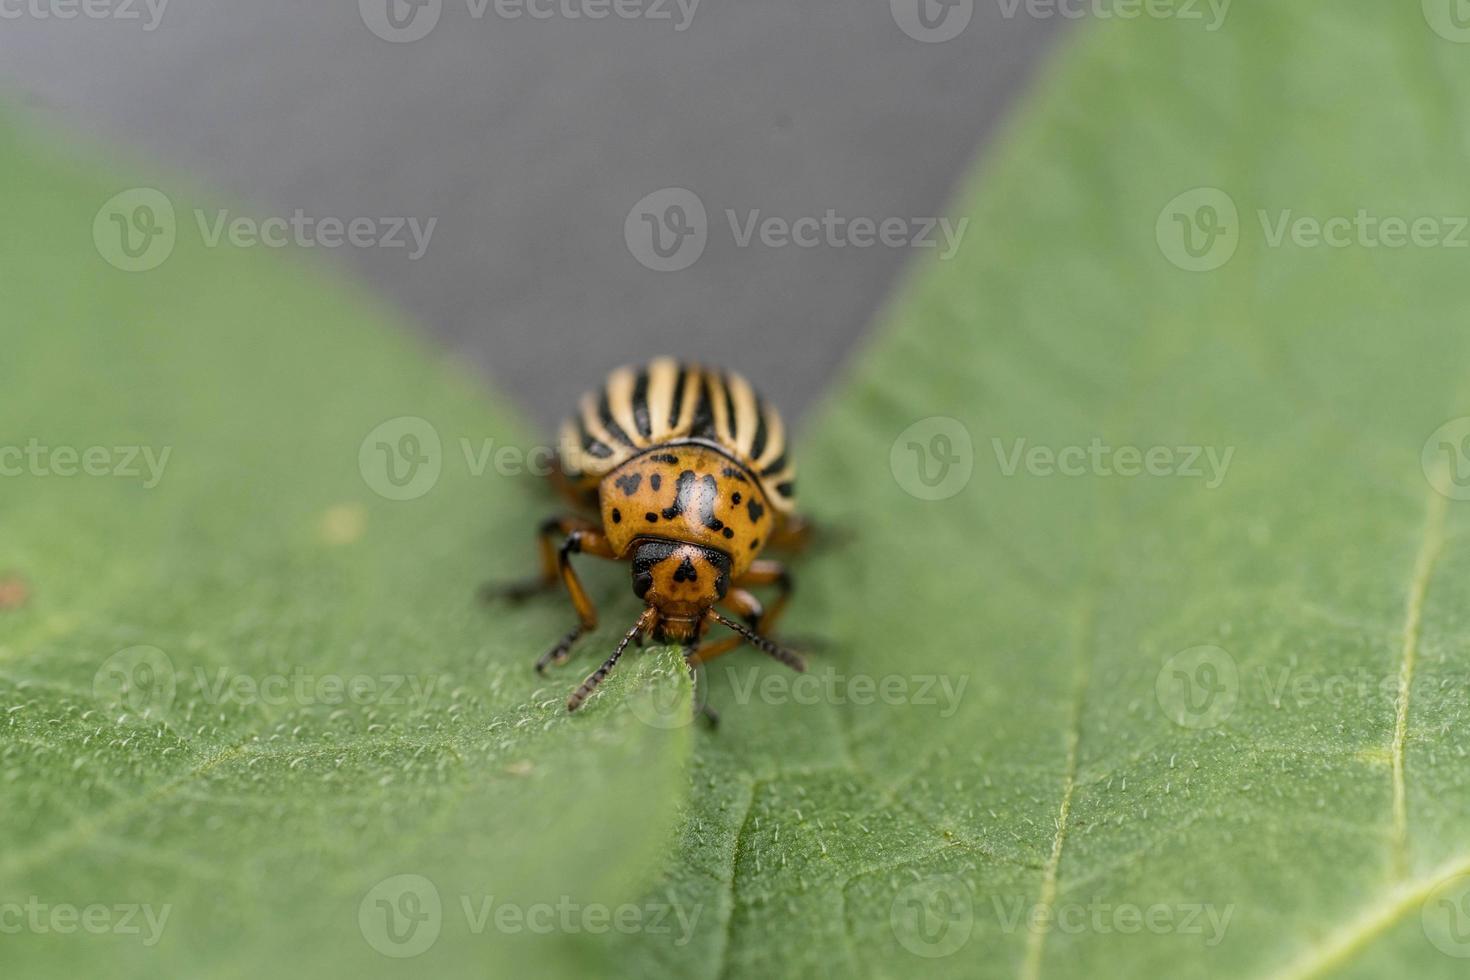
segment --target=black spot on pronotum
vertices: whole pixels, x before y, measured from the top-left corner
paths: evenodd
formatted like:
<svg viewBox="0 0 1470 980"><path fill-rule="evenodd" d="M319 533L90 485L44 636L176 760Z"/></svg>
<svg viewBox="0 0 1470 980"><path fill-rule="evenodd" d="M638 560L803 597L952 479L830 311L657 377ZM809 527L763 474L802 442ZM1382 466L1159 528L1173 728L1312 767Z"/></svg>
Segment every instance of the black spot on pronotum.
<svg viewBox="0 0 1470 980"><path fill-rule="evenodd" d="M752 522L758 522L762 519L765 508L755 499L748 500L747 509Z"/></svg>
<svg viewBox="0 0 1470 980"><path fill-rule="evenodd" d="M741 502L743 496L737 491L732 494L731 499L731 503L738 506Z"/></svg>
<svg viewBox="0 0 1470 980"><path fill-rule="evenodd" d="M728 527L724 527L721 532L726 539L731 539L734 535L734 530Z"/></svg>
<svg viewBox="0 0 1470 980"><path fill-rule="evenodd" d="M611 511L611 517L614 524L620 523L622 518L619 508L613 508Z"/></svg>
<svg viewBox="0 0 1470 980"><path fill-rule="evenodd" d="M761 539L759 538L755 538L751 540L749 547L752 551L759 547Z"/></svg>
<svg viewBox="0 0 1470 980"><path fill-rule="evenodd" d="M657 491L661 489L661 475L657 473L650 474L650 486L652 490Z"/></svg>
<svg viewBox="0 0 1470 980"><path fill-rule="evenodd" d="M673 578L674 582L683 582L685 581L694 582L698 580L697 570L691 560L686 556L674 573Z"/></svg>
<svg viewBox="0 0 1470 980"><path fill-rule="evenodd" d="M722 468L722 475L742 483L748 483L749 481L742 471L733 467L727 467Z"/></svg>
<svg viewBox="0 0 1470 980"><path fill-rule="evenodd" d="M662 517L671 520L682 515L687 515L692 508L703 526L717 532L724 528L724 523L714 516L719 490L717 481L713 475L708 474L698 477L693 470L685 469L679 475L676 485L676 496L673 504L662 511Z"/></svg>
<svg viewBox="0 0 1470 980"><path fill-rule="evenodd" d="M650 523L656 523L658 519L658 515L653 512L647 512L645 515L645 519Z"/></svg>
<svg viewBox="0 0 1470 980"><path fill-rule="evenodd" d="M637 490L641 483L642 478L641 474L637 472L621 475L615 480L615 484L624 492L625 496L632 496Z"/></svg>

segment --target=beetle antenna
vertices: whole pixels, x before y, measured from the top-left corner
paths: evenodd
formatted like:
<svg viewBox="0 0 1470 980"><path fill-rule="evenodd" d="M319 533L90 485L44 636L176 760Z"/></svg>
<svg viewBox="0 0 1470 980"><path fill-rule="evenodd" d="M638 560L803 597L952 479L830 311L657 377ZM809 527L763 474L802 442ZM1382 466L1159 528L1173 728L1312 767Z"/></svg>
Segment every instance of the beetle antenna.
<svg viewBox="0 0 1470 980"><path fill-rule="evenodd" d="M729 619L712 608L706 614L715 621L738 633L753 646L796 671L804 673L806 669L805 661L798 655L780 646L751 630L737 621Z"/></svg>
<svg viewBox="0 0 1470 980"><path fill-rule="evenodd" d="M609 658L587 678L567 700L567 708L569 712L575 711L602 682L617 663L630 642L640 635L651 623L655 614L653 608L649 607L640 616L633 626L623 637Z"/></svg>

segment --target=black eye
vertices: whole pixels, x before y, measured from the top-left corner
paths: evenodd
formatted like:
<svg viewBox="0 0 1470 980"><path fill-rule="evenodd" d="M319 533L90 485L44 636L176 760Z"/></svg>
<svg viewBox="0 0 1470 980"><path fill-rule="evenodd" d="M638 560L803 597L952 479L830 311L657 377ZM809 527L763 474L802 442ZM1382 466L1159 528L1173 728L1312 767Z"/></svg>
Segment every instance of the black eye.
<svg viewBox="0 0 1470 980"><path fill-rule="evenodd" d="M651 587L653 583L653 577L651 573L647 572L640 572L634 574L632 582L634 592L639 598L643 598Z"/></svg>

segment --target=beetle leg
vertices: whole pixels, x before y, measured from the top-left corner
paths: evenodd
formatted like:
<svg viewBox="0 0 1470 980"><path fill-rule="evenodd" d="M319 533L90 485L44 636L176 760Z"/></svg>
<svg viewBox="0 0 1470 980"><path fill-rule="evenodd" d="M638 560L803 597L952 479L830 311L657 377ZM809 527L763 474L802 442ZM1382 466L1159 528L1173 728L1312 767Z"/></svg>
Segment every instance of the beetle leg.
<svg viewBox="0 0 1470 980"><path fill-rule="evenodd" d="M792 553L802 552L811 544L813 538L819 536L816 526L810 519L798 514L789 514L781 521L780 525L770 537L767 543L769 547Z"/></svg>
<svg viewBox="0 0 1470 980"><path fill-rule="evenodd" d="M694 665L703 664L741 646L745 641L743 636L733 635L701 645L698 649L688 655L689 662Z"/></svg>
<svg viewBox="0 0 1470 980"><path fill-rule="evenodd" d="M595 629L597 625L597 613L570 561L571 555L579 552L610 559L616 557L607 539L601 532L593 530L576 530L569 535L557 554L557 567L579 618L578 623L560 640L536 661L535 667L538 673L543 672L548 663L563 663L567 658L572 646L582 635Z"/></svg>
<svg viewBox="0 0 1470 980"><path fill-rule="evenodd" d="M744 591L746 587L773 585L777 587L777 596L770 606L759 612L757 621L753 625L757 632L768 634L784 611L794 590L794 580L785 565L777 560L757 559L735 584L741 587L738 591Z"/></svg>
<svg viewBox="0 0 1470 980"><path fill-rule="evenodd" d="M732 587L722 601L725 607L741 616L753 630L758 630L765 614L763 606L759 599L744 587Z"/></svg>
<svg viewBox="0 0 1470 980"><path fill-rule="evenodd" d="M766 542L769 548L789 554L799 554L810 550L823 551L844 546L855 537L855 533L850 526L816 522L797 513L785 517Z"/></svg>
<svg viewBox="0 0 1470 980"><path fill-rule="evenodd" d="M575 515L563 515L546 518L537 528L537 539L542 569L541 574L526 579L505 583L487 583L481 590L481 598L487 602L502 599L518 602L554 588L559 576L557 550L552 541L557 534L569 536L577 531L595 530L596 526L586 519Z"/></svg>

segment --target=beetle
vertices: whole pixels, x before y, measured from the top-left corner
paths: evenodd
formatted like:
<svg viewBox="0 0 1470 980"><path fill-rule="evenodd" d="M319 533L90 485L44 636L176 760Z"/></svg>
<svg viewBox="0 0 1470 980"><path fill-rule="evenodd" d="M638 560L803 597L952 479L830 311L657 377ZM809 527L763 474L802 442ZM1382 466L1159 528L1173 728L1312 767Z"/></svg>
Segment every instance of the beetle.
<svg viewBox="0 0 1470 980"><path fill-rule="evenodd" d="M793 593L793 578L784 563L760 557L767 547L797 550L810 539L811 523L795 514L795 473L781 416L741 375L663 356L644 365L615 369L600 388L583 396L576 411L561 427L551 481L577 512L548 518L537 529L541 572L524 581L487 589L487 596L521 600L564 584L579 619L534 665L537 673L567 660L575 643L598 626L597 612L571 563L577 553L630 563L633 590L645 606L609 656L566 700L567 711L576 711L614 668L630 643L648 639L682 645L691 675L697 666L747 643L798 672L806 670L802 657L768 638ZM749 590L773 585L776 597L766 606ZM734 635L702 642L714 623L730 629ZM736 614L735 620L716 609L717 604Z"/></svg>

